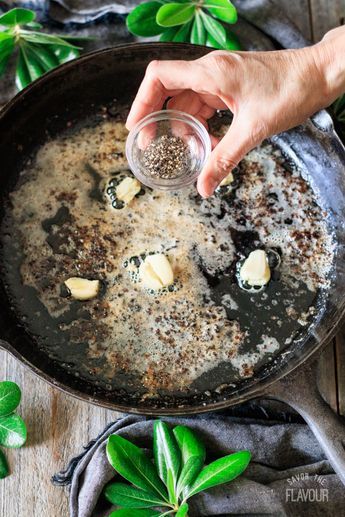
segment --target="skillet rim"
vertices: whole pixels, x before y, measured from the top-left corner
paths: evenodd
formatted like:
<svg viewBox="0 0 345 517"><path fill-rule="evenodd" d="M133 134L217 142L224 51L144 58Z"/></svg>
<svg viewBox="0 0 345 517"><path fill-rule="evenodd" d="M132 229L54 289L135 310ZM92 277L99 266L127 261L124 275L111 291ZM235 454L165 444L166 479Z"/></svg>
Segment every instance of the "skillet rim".
<svg viewBox="0 0 345 517"><path fill-rule="evenodd" d="M263 395L267 392L272 385L293 371L306 361L332 338L336 334L338 325L345 316L345 302L333 320L332 324L324 333L323 338L318 341L313 335L309 335L302 347L302 353L292 355L284 365L271 369L263 378L255 379L255 375L251 378L253 382L248 386L242 387L237 391L227 396L225 400L192 406L156 408L138 405L134 406L121 405L101 397L88 394L65 383L56 379L34 364L17 350L14 345L0 339L0 346L18 360L26 368L30 369L33 373L61 391L71 395L78 399L115 411L154 416L160 415L164 416L177 415L198 414L223 409ZM28 97L31 92L64 73L68 69L77 67L84 62L95 59L95 57L105 54L117 54L124 50L140 49L144 51L154 48L163 50L176 47L188 49L193 49L196 55L204 55L213 50L199 45L151 42L153 43L126 43L107 48L86 53L80 57L57 67L41 77L16 94L0 111L0 123L10 115L12 108L16 107ZM316 323L316 329L320 323Z"/></svg>

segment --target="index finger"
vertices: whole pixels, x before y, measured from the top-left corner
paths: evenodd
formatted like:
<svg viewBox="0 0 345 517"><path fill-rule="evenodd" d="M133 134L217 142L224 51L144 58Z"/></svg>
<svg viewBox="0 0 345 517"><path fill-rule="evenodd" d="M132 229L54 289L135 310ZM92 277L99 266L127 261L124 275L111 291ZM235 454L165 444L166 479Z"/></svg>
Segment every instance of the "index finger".
<svg viewBox="0 0 345 517"><path fill-rule="evenodd" d="M196 82L195 74L193 68L193 62L183 61L152 61L148 66L143 80L140 86L132 106L126 122L126 126L129 131L140 119L147 115L162 108L166 99L171 96L175 95L186 89L192 89Z"/></svg>

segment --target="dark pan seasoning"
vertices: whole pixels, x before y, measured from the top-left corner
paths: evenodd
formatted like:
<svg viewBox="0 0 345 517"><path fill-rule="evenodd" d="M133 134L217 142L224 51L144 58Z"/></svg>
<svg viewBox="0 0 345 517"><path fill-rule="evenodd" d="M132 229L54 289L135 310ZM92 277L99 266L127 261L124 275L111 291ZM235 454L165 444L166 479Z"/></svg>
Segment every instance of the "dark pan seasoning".
<svg viewBox="0 0 345 517"><path fill-rule="evenodd" d="M220 392L227 386L251 377L264 364L273 359L294 341L303 340L323 309L333 260L333 240L326 218L308 184L271 144L266 143L249 155L234 172L234 182L219 188L215 196L208 200L201 199L194 188L172 193L142 189L129 205L116 203L116 186L120 180L131 175L124 157L125 129L122 121L103 111L102 122L92 122L45 144L23 172L16 188L9 197L3 222L1 260L6 279L7 292L24 325L37 342L37 346L69 373L108 390L138 393L144 399L173 394ZM174 266L175 286L158 293L146 293L137 280L137 269L146 253L165 253ZM261 292L249 293L240 288L236 279L236 264L257 248L267 250L273 275L268 286ZM84 302L72 300L63 282L73 276L101 280L101 289L97 298ZM226 118L215 121L215 131L221 134L226 130ZM276 260L277 255L282 258L279 266Z"/></svg>

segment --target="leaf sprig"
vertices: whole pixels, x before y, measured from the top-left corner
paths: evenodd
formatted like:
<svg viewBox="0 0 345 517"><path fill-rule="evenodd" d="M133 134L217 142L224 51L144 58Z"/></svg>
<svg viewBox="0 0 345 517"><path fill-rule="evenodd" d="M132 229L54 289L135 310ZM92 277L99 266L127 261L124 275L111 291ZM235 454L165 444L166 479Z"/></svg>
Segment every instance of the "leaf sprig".
<svg viewBox="0 0 345 517"><path fill-rule="evenodd" d="M45 33L41 31L42 25L36 22L36 13L32 10L20 8L15 8L0 16L0 26L6 27L0 34L0 77L4 74L9 60L14 51L18 48L18 55L16 67L16 86L20 90L45 73L55 67L79 56L81 48L70 42L75 38L68 35L60 36ZM77 39L91 39L89 38L76 38Z"/></svg>
<svg viewBox="0 0 345 517"><path fill-rule="evenodd" d="M198 493L218 485L229 482L244 472L250 461L251 456L249 451L241 451L225 456L205 466L206 449L203 443L192 430L184 426L177 426L172 430L164 422L157 420L154 424L153 442L154 464L146 455L144 451L129 441L117 435L111 435L108 440L106 450L108 460L118 474L128 481L131 485L120 482L109 483L104 490L104 495L109 502L122 508L111 513L110 517L160 517L171 515L178 517L186 517L189 509L187 500Z"/></svg>
<svg viewBox="0 0 345 517"><path fill-rule="evenodd" d="M11 448L19 448L25 443L27 436L26 426L22 418L14 412L21 400L21 392L19 387L16 383L9 381L0 382L0 446ZM6 458L2 450L0 448L0 479L1 479L7 476L9 471Z"/></svg>
<svg viewBox="0 0 345 517"><path fill-rule="evenodd" d="M126 21L128 29L131 33L138 36L149 37L160 35L160 41L189 42L194 44L205 45L218 49L236 50L240 49L240 44L234 33L221 23L234 24L237 20L237 10L230 0L177 0L170 2L163 0L156 0L142 3L132 10Z"/></svg>
<svg viewBox="0 0 345 517"><path fill-rule="evenodd" d="M331 109L331 113L334 119L335 125L339 135L344 143L345 143L345 93L344 95L337 99L332 105L330 109Z"/></svg>

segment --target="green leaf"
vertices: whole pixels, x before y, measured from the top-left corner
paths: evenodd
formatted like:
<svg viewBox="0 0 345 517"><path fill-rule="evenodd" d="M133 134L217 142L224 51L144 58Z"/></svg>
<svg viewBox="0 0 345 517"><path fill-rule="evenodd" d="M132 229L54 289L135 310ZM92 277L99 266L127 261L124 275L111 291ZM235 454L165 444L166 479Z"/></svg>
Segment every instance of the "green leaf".
<svg viewBox="0 0 345 517"><path fill-rule="evenodd" d="M177 25L176 27L172 27L167 29L161 34L160 39L161 42L169 42L173 41L174 37L176 34L180 29Z"/></svg>
<svg viewBox="0 0 345 517"><path fill-rule="evenodd" d="M334 102L332 106L333 112L337 115L341 115L343 111L344 109L345 111L345 93L344 95L340 97Z"/></svg>
<svg viewBox="0 0 345 517"><path fill-rule="evenodd" d="M236 35L230 31L226 29L226 41L225 45L220 45L209 33L207 36L206 45L213 48L217 49L236 50L241 50L241 46L239 41Z"/></svg>
<svg viewBox="0 0 345 517"><path fill-rule="evenodd" d="M2 381L0 384L0 416L7 415L11 413L16 409L20 402L21 398L21 391L18 385L11 381ZM0 57L1 60L1 54Z"/></svg>
<svg viewBox="0 0 345 517"><path fill-rule="evenodd" d="M113 483L106 486L104 493L105 497L113 504L128 508L147 508L166 505L165 501L157 497L146 491L138 489L123 483Z"/></svg>
<svg viewBox="0 0 345 517"><path fill-rule="evenodd" d="M193 24L190 41L194 44L205 45L206 41L206 31L201 17L199 13L196 13Z"/></svg>
<svg viewBox="0 0 345 517"><path fill-rule="evenodd" d="M29 56L37 61L44 71L48 71L54 68L59 65L59 60L49 46L43 45L39 45L31 44L27 46L27 51Z"/></svg>
<svg viewBox="0 0 345 517"><path fill-rule="evenodd" d="M164 27L170 27L184 24L192 19L195 13L195 5L189 4L181 4L175 2L167 4L160 7L157 13L156 20L158 24Z"/></svg>
<svg viewBox="0 0 345 517"><path fill-rule="evenodd" d="M29 73L22 53L20 50L17 62L16 71L16 85L19 91L20 90L21 90L27 86L31 81Z"/></svg>
<svg viewBox="0 0 345 517"><path fill-rule="evenodd" d="M189 508L188 504L187 503L183 503L185 504L181 505L177 512L175 517L185 517L187 515Z"/></svg>
<svg viewBox="0 0 345 517"><path fill-rule="evenodd" d="M13 37L8 37L4 39L0 40L0 77L3 75L6 69L9 60L11 55L12 55L14 48L14 37L12 36ZM1 406L1 386L5 381L2 383L0 383L0 415L2 414L1 411L2 411Z"/></svg>
<svg viewBox="0 0 345 517"><path fill-rule="evenodd" d="M149 1L151 2L146 2L139 5L131 11L131 12L127 17L126 22L128 30L133 34L139 36L148 37L157 35L162 33L162 28L157 23L156 18L158 11L161 7L161 3L156 1Z"/></svg>
<svg viewBox="0 0 345 517"><path fill-rule="evenodd" d="M7 461L5 456L3 452L0 449L0 479L1 479L5 478L8 474L9 473L9 469Z"/></svg>
<svg viewBox="0 0 345 517"><path fill-rule="evenodd" d="M167 477L166 484L170 503L174 504L174 506L177 502L177 497L175 491L175 486L174 477L172 472L168 467L167 472Z"/></svg>
<svg viewBox="0 0 345 517"><path fill-rule="evenodd" d="M28 46L24 44L20 44L20 52L23 56L23 60L27 69L29 77L31 82L35 80L41 76L44 72L44 70L35 58L29 55L28 50Z"/></svg>
<svg viewBox="0 0 345 517"><path fill-rule="evenodd" d="M161 512L155 510L149 509L151 510L147 510L141 509L143 510L136 509L138 510L132 509L122 509L114 511L108 516L111 517L157 517L161 515Z"/></svg>
<svg viewBox="0 0 345 517"><path fill-rule="evenodd" d="M16 25L20 25L27 24L33 21L37 17L34 11L28 9L18 8L14 8L0 16L0 25L12 27Z"/></svg>
<svg viewBox="0 0 345 517"><path fill-rule="evenodd" d="M209 34L222 46L226 44L226 32L224 27L218 22L210 16L205 13L201 10L201 14L203 21L204 25L208 33Z"/></svg>
<svg viewBox="0 0 345 517"><path fill-rule="evenodd" d="M70 61L80 56L80 52L76 49L58 45L51 45L49 48L53 51L58 60L60 64Z"/></svg>
<svg viewBox="0 0 345 517"><path fill-rule="evenodd" d="M190 38L191 25L191 21L190 23L185 24L178 28L178 30L175 35L172 41L175 42L188 42Z"/></svg>
<svg viewBox="0 0 345 517"><path fill-rule="evenodd" d="M236 23L238 18L237 15L237 11L234 5L230 1L226 0L205 0L203 6L214 16L222 21L227 23L232 24Z"/></svg>
<svg viewBox="0 0 345 517"><path fill-rule="evenodd" d="M109 462L118 473L127 480L136 486L153 494L167 501L167 492L162 482L158 476L153 464L146 455L144 451L127 440L117 435L111 435L108 440L106 451Z"/></svg>
<svg viewBox="0 0 345 517"><path fill-rule="evenodd" d="M29 29L34 29L39 30L43 28L42 24L39 23L35 21L31 21L33 22L26 23L25 26L26 27L31 28Z"/></svg>
<svg viewBox="0 0 345 517"><path fill-rule="evenodd" d="M58 45L67 47L80 50L80 48L57 36L50 34L43 33L32 31L21 30L20 37L26 41L33 43L51 45Z"/></svg>
<svg viewBox="0 0 345 517"><path fill-rule="evenodd" d="M176 492L178 496L186 487L191 485L202 469L205 460L206 452L205 447L201 440L187 427L183 426L176 426L173 431L182 455L182 469L178 481Z"/></svg>
<svg viewBox="0 0 345 517"><path fill-rule="evenodd" d="M22 418L18 415L12 414L13 415L4 416L0 418L0 445L10 448L18 448L22 446L25 442L27 437L27 433L26 426Z"/></svg>
<svg viewBox="0 0 345 517"><path fill-rule="evenodd" d="M186 499L200 492L218 485L229 482L241 474L247 467L250 461L251 455L249 451L241 451L236 453L226 456L217 460L203 468L203 469L189 489Z"/></svg>
<svg viewBox="0 0 345 517"><path fill-rule="evenodd" d="M0 32L0 45L1 43L0 50L2 46L2 41L10 39L14 40L13 30L9 29L2 32Z"/></svg>
<svg viewBox="0 0 345 517"><path fill-rule="evenodd" d="M237 36L231 31L227 29L226 28L226 33L227 37L226 42L225 49L230 50L235 50L233 51L240 50L241 50L241 45L239 40Z"/></svg>
<svg viewBox="0 0 345 517"><path fill-rule="evenodd" d="M153 438L153 445L155 464L160 477L168 487L169 496L170 502L175 502L175 491L181 463L181 453L175 438L168 426L163 422L159 420L154 421Z"/></svg>

